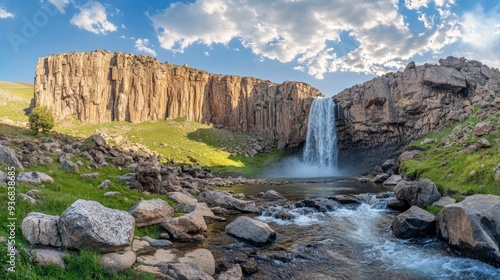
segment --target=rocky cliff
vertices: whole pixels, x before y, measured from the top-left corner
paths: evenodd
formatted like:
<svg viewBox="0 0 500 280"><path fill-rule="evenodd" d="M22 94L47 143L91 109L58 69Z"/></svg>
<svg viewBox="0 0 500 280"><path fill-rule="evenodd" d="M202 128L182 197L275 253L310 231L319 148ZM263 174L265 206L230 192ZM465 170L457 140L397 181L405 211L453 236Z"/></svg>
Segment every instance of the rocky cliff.
<svg viewBox="0 0 500 280"><path fill-rule="evenodd" d="M365 169L370 166L382 164L385 159L393 157L412 141L425 135L435 129L467 118L476 105L487 106L500 105L500 73L498 69L491 68L479 62L462 58L449 57L439 61L439 65L431 65L427 64L417 66L412 61L403 72L389 73L369 81L344 90L334 97L339 109L336 122L340 141L340 156L339 161L343 166Z"/></svg>
<svg viewBox="0 0 500 280"><path fill-rule="evenodd" d="M285 82L280 84L249 77L228 76L212 74L185 66L178 66L158 62L158 60L144 55L138 56L132 54L102 51L96 51L85 53L70 53L53 55L39 59L36 70L35 85L35 97L32 106L47 105L53 110L58 120L74 115L83 123L99 123L113 121L123 121L138 122L183 117L191 121L206 122L238 132L248 132L266 139L277 141L279 147L296 147L305 140L308 113L313 97L321 94L318 90L304 83L294 82Z"/></svg>

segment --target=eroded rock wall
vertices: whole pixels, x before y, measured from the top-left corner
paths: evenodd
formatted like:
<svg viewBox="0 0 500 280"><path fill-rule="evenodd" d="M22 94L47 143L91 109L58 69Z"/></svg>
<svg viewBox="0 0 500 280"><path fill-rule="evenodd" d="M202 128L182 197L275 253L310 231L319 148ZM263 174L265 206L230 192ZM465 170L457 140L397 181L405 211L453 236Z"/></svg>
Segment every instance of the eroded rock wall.
<svg viewBox="0 0 500 280"><path fill-rule="evenodd" d="M248 132L266 139L277 141L279 147L295 147L301 144L305 139L308 114L313 97L321 94L318 90L304 83L296 82L286 82L278 84L256 78L218 75L187 67L161 63L156 59L144 55L138 56L132 54L102 51L95 51L86 53L69 53L53 55L39 59L35 79L35 96L33 106L43 105L48 106L53 110L58 120L74 115L83 123L100 123L112 121L124 121L137 122L185 117L187 120L210 123L238 132Z"/></svg>
<svg viewBox="0 0 500 280"><path fill-rule="evenodd" d="M411 62L403 72L389 73L359 85L344 90L334 97L339 109L336 123L340 142L340 164L353 170L365 170L376 165L381 165L385 159L393 157L402 151L403 147L412 141L425 135L437 128L466 119L473 110L475 105L492 106L500 97L496 92L500 89L500 72L477 61L467 60L463 58L450 57L440 60L440 65L423 65L417 66Z"/></svg>

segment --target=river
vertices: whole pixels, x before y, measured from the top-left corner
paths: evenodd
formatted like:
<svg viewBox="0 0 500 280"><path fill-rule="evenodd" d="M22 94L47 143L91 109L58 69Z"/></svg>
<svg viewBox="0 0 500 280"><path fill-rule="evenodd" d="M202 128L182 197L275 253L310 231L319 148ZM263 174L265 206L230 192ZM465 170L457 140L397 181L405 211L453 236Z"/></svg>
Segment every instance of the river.
<svg viewBox="0 0 500 280"><path fill-rule="evenodd" d="M230 266L234 263L242 263L250 257L256 258L259 270L246 279L404 279L500 279L500 270L482 262L458 256L435 238L408 240L400 240L393 237L390 227L396 212L385 209L385 203L392 198L385 195L378 198L374 195L367 194L363 196L367 202L355 207L348 207L322 213L313 210L295 209L294 220L282 220L267 216L258 215L253 217L269 224L278 234L277 241L271 245L256 247L230 237L224 233L224 226L237 216L230 217L226 223L214 223L210 225L207 239L201 246L212 251L219 269ZM333 194L383 193L392 189L377 184L363 183L344 178L334 180L292 180L285 184L271 185L247 186L241 186L223 189L254 196L263 191L274 189L290 200L309 198L327 197Z"/></svg>

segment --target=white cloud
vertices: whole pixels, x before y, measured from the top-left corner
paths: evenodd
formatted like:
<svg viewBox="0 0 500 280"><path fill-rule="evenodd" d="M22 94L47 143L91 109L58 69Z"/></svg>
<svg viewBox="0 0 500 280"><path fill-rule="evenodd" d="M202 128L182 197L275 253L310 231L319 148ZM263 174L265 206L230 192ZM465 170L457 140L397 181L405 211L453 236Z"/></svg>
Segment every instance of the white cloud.
<svg viewBox="0 0 500 280"><path fill-rule="evenodd" d="M481 6L477 6L474 10L464 13L461 19L461 27L463 35L463 41L465 44L465 49L463 53L467 58L481 60L485 63L490 66L500 67L500 57L499 53L500 45L500 11L496 9L485 12Z"/></svg>
<svg viewBox="0 0 500 280"><path fill-rule="evenodd" d="M0 7L0 19L11 18L15 17L13 16L15 15L9 12L5 9L2 7Z"/></svg>
<svg viewBox="0 0 500 280"><path fill-rule="evenodd" d="M149 39L140 39L140 38L136 40L135 45L135 49L140 52L143 52L152 56L156 57L157 55L155 51L151 48L148 47L149 43Z"/></svg>
<svg viewBox="0 0 500 280"><path fill-rule="evenodd" d="M112 23L107 20L107 16L105 7L101 3L97 2L90 2L79 8L81 12L73 16L70 22L80 28L97 34L105 34L108 32L113 32L117 30L117 27Z"/></svg>
<svg viewBox="0 0 500 280"><path fill-rule="evenodd" d="M121 28L124 29L126 29L126 26L123 24L121 24Z"/></svg>
<svg viewBox="0 0 500 280"><path fill-rule="evenodd" d="M227 45L231 40L239 40L244 47L252 51L260 60L273 59L284 63L295 61L309 74L321 79L326 72L349 71L379 74L405 66L405 61L418 54L424 54L428 52L439 52L444 47L457 41L460 35L457 16L448 9L455 0L435 0L405 1L405 4L413 9L429 6L431 1L438 10L434 16L421 15L427 30L420 34L414 33L399 11L397 0L375 0L371 1L357 0L346 1L342 5L330 0L304 1L274 0L272 5L265 1L255 0L198 0L193 3L178 3L172 4L160 13L150 16L157 34L161 47L175 52L182 52L192 44L204 44L208 46L215 44ZM349 34L350 40L346 41L342 34Z"/></svg>
<svg viewBox="0 0 500 280"><path fill-rule="evenodd" d="M65 7L72 1L68 0L48 0L48 2L49 2L55 6L59 11L60 13L64 14L65 12Z"/></svg>
<svg viewBox="0 0 500 280"><path fill-rule="evenodd" d="M292 69L302 72L306 71L304 70L306 69L302 66L297 66Z"/></svg>
<svg viewBox="0 0 500 280"><path fill-rule="evenodd" d="M206 56L210 56L209 52L207 51L205 51L204 54Z"/></svg>
<svg viewBox="0 0 500 280"><path fill-rule="evenodd" d="M418 20L422 22L423 22L424 26L426 29L430 29L434 27L434 16L430 17L431 16L426 15L426 13L420 13L418 17Z"/></svg>

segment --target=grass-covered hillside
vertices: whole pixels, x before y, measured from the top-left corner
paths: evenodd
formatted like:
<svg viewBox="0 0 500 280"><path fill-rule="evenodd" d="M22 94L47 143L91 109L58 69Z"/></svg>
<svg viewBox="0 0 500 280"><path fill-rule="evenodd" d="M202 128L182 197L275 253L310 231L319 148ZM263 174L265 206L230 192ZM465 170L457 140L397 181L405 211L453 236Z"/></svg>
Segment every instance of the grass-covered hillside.
<svg viewBox="0 0 500 280"><path fill-rule="evenodd" d="M482 108L478 106L467 120L434 132L410 144L407 150L422 150L422 153L415 155L415 159L406 161L401 164L401 171L411 179L420 178L427 178L433 180L441 191L451 195L456 194L469 195L477 193L486 193L500 195L500 181L494 181L493 170L500 162L500 111L493 107L486 107ZM482 122L491 125L492 129L488 134L481 136L476 136L474 130L477 124ZM480 144L481 139L486 139L490 147Z"/></svg>
<svg viewBox="0 0 500 280"><path fill-rule="evenodd" d="M108 135L120 142L129 142L143 145L152 151L156 151L163 156L164 160L173 159L175 163L180 164L184 163L201 165L209 168L214 172L252 176L258 175L266 165L271 164L283 156L283 152L277 151L261 153L253 157L245 156L245 152L258 140L250 134L235 133L224 129L219 129L209 125L195 122L190 122L180 119L152 122L147 122L135 124L124 122L114 122L99 124L89 124L83 125L74 120L66 120L57 124L54 131L83 139L98 131ZM33 96L33 85L22 83L0 82L0 123L14 124L12 122L27 122L28 118L24 113L24 109L29 107L30 101ZM5 132L0 130L0 134Z"/></svg>

